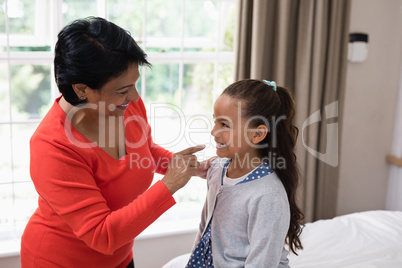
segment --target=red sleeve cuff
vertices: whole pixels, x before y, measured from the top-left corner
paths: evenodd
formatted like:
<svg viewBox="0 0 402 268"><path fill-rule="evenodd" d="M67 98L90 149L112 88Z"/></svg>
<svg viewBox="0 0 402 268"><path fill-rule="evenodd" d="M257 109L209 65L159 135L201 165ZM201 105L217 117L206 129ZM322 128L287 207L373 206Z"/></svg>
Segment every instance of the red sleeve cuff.
<svg viewBox="0 0 402 268"><path fill-rule="evenodd" d="M175 200L168 189L163 182L159 180L146 191L149 196L150 207L154 209L155 216L156 215L160 215L162 214L174 205L177 204Z"/></svg>

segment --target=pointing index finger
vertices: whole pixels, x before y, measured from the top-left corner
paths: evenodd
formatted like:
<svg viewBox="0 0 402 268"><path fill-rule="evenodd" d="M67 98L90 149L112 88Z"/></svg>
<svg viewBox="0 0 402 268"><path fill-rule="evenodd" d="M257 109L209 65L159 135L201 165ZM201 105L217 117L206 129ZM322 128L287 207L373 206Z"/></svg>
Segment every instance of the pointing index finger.
<svg viewBox="0 0 402 268"><path fill-rule="evenodd" d="M199 145L191 147L190 147L181 151L175 154L183 155L187 155L195 153L204 149L205 147L205 145Z"/></svg>

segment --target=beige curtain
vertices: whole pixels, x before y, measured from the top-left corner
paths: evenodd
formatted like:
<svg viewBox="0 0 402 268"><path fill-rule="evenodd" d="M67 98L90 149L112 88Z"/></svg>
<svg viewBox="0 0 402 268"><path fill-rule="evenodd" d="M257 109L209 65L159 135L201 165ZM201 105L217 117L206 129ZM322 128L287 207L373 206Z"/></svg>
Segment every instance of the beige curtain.
<svg viewBox="0 0 402 268"><path fill-rule="evenodd" d="M338 157L342 118L342 110L346 70L350 4L350 0L239 0L238 19L236 42L236 58L235 81L246 78L274 80L280 85L287 87L293 92L296 102L296 123L300 131L297 148L297 154L302 176L302 183L299 194L301 207L305 214L306 222L336 216L337 193L339 172Z"/></svg>

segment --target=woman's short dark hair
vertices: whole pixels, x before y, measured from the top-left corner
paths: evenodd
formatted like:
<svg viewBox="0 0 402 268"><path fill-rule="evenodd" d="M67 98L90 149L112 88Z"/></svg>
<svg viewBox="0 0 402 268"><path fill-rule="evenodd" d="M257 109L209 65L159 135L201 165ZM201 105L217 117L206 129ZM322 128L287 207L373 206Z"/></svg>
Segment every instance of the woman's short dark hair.
<svg viewBox="0 0 402 268"><path fill-rule="evenodd" d="M90 17L77 20L64 27L58 35L58 40L55 47L54 69L56 82L59 89L65 99L72 105L76 105L81 102L78 98L73 89L72 84L82 83L93 89L99 89L111 79L120 75L127 70L130 64L135 62L141 65L150 65L146 58L147 56L127 31L114 24L102 18L96 17Z"/></svg>

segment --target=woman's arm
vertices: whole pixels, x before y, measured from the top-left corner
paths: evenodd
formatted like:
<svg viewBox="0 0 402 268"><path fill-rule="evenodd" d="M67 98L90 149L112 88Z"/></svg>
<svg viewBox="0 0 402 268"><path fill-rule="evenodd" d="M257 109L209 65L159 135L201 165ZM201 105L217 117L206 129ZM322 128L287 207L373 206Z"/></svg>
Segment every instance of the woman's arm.
<svg viewBox="0 0 402 268"><path fill-rule="evenodd" d="M104 254L112 254L116 250L133 239L168 209L176 203L165 185L161 182L156 183L141 195L126 206L112 212L95 181L90 162L72 149L60 143L49 142L42 139L31 142L31 161L30 166L32 179L40 196L51 208L72 230L75 235L90 247Z"/></svg>

